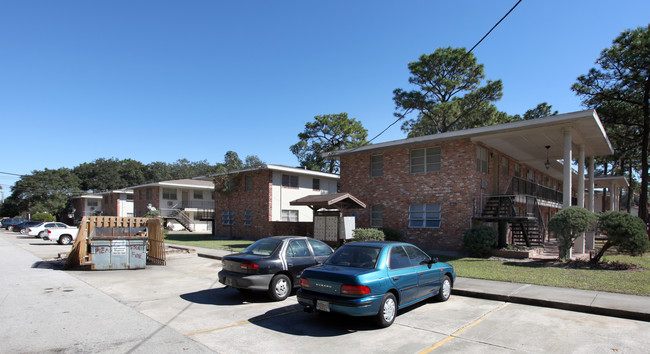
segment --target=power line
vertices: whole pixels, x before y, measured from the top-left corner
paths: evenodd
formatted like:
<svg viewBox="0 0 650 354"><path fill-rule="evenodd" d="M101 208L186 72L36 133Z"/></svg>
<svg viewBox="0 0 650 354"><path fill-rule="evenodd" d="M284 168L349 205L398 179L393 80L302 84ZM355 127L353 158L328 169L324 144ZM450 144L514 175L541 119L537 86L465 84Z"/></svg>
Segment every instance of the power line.
<svg viewBox="0 0 650 354"><path fill-rule="evenodd" d="M495 28L517 7L522 0L520 0L492 27L467 53L466 52L465 56L469 55ZM370 140L367 142L371 142L380 136L391 127L394 125L404 117L400 117L392 123L386 128ZM357 149L359 148L354 148Z"/></svg>

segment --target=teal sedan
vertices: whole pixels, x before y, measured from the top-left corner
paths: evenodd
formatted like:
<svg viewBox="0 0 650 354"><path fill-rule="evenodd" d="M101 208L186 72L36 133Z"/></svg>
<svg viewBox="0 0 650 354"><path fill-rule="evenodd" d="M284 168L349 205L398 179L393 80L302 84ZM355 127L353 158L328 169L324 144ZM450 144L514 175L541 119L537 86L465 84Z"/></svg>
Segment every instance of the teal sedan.
<svg viewBox="0 0 650 354"><path fill-rule="evenodd" d="M300 288L297 294L298 301L308 312L317 311L337 313L353 316L373 316L379 327L388 327L394 322L398 309L404 308L432 297L441 302L449 299L456 275L452 266L431 257L417 247L409 243L378 241L346 243L329 257L323 264L305 269L300 278Z"/></svg>

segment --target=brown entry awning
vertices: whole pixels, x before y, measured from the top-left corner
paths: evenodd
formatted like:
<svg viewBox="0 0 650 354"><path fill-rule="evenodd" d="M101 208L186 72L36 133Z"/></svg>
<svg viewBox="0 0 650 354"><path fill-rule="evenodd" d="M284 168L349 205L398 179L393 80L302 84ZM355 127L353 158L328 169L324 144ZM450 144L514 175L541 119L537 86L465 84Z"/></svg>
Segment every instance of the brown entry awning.
<svg viewBox="0 0 650 354"><path fill-rule="evenodd" d="M290 205L295 206L308 206L314 210L323 209L362 209L366 207L366 205L355 197L348 193L336 193L332 194L314 195L304 197L290 202Z"/></svg>

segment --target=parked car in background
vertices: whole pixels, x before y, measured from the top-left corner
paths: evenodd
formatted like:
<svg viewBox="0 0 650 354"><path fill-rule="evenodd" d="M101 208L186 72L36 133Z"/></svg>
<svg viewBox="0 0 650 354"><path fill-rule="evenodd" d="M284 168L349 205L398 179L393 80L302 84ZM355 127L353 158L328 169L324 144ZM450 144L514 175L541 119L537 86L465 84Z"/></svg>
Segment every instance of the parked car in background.
<svg viewBox="0 0 650 354"><path fill-rule="evenodd" d="M218 274L219 282L227 286L242 290L256 290L267 291L269 296L277 301L286 299L294 288L298 287L301 272L306 268L324 262L333 252L332 248L320 241L310 238L299 236L277 236L258 240L242 251L238 253L225 256L222 260L223 265L222 269Z"/></svg>
<svg viewBox="0 0 650 354"><path fill-rule="evenodd" d="M397 310L433 297L440 301L446 301L450 296L452 287L456 277L454 269L450 264L439 262L412 244L396 242L378 241L348 243L339 248L324 264L303 270L300 280L300 289L297 294L298 302L309 311L317 311L339 313L352 316L373 316L380 327L387 327L392 324L397 314Z"/></svg>
<svg viewBox="0 0 650 354"><path fill-rule="evenodd" d="M42 222L35 226L28 228L28 235L40 238L43 238L48 229L69 229L74 227L65 224L60 222Z"/></svg>
<svg viewBox="0 0 650 354"><path fill-rule="evenodd" d="M14 226L13 229L14 232L19 232L22 234L27 234L29 226L30 227L32 227L37 225L41 223L41 221L28 221L21 223Z"/></svg>
<svg viewBox="0 0 650 354"><path fill-rule="evenodd" d="M7 230L12 231L14 226L21 223L28 221L27 219L21 218L11 218L7 219L3 219L2 222L2 228L4 228Z"/></svg>
<svg viewBox="0 0 650 354"><path fill-rule="evenodd" d="M73 227L71 228L52 228L46 229L46 232L44 233L43 240L51 240L56 242L62 245L67 245L72 243L76 239L78 232L78 228Z"/></svg>

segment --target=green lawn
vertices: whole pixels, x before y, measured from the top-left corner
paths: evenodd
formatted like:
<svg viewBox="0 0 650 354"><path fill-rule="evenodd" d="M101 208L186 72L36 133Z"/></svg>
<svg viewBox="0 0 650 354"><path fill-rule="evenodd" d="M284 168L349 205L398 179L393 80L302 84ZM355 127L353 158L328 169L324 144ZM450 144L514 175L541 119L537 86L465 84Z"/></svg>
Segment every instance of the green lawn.
<svg viewBox="0 0 650 354"><path fill-rule="evenodd" d="M448 262L453 265L458 276L472 278L570 288L611 292L646 296L650 296L650 256L634 257L619 255L607 255L604 261L636 264L640 268L635 270L609 270L587 269L574 269L561 266L556 263L525 262L502 260L492 260L473 258L454 258L439 256L439 260ZM249 240L229 240L217 239L207 234L181 233L168 235L165 238L167 243L188 246L230 250L235 252L242 250L253 242Z"/></svg>
<svg viewBox="0 0 650 354"><path fill-rule="evenodd" d="M635 295L650 296L650 257L634 257L619 255L607 255L606 260L610 262L617 261L623 263L635 264L641 268L634 270L612 270L590 269L578 269L568 268L556 263L530 262L523 262L503 260L492 260L472 258L452 258L438 257L453 265L458 276L472 278L561 287L621 293Z"/></svg>
<svg viewBox="0 0 650 354"><path fill-rule="evenodd" d="M218 239L208 234L182 233L178 233L176 234L169 234L165 235L165 239L166 243L192 247L197 247L217 249L222 249L234 252L241 251L249 245L253 243L253 241L247 240L230 240Z"/></svg>

